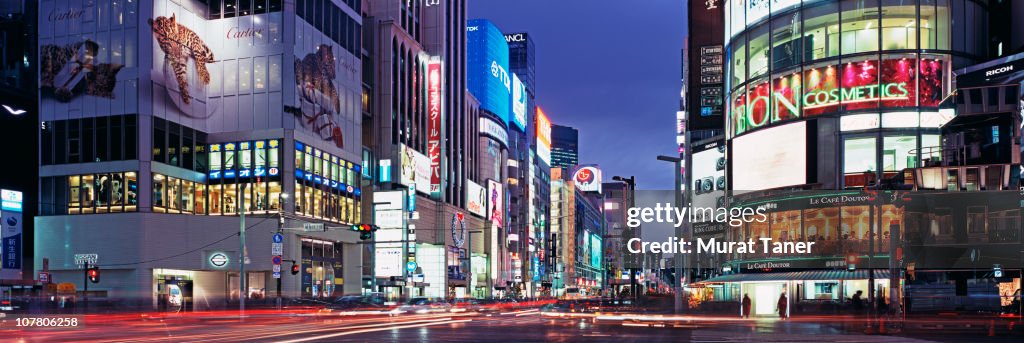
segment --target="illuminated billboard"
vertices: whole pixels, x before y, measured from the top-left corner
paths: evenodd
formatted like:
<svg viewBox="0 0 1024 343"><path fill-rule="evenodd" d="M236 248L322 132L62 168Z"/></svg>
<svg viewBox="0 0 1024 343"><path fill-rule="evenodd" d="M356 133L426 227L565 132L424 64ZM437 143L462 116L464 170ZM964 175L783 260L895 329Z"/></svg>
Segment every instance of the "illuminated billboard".
<svg viewBox="0 0 1024 343"><path fill-rule="evenodd" d="M427 194L431 183L431 162L429 157L405 145L401 145L401 158L400 183L406 186L414 188L419 191Z"/></svg>
<svg viewBox="0 0 1024 343"><path fill-rule="evenodd" d="M542 110L537 106L536 115L537 156L549 166L551 163L551 141L552 143L551 134L552 136L551 122Z"/></svg>
<svg viewBox="0 0 1024 343"><path fill-rule="evenodd" d="M480 108L496 115L505 123L509 123L509 114L512 89L512 76L509 70L509 48L504 36L496 26L487 19L475 19L468 21L466 30L467 48L467 83L469 91L479 100Z"/></svg>
<svg viewBox="0 0 1024 343"><path fill-rule="evenodd" d="M519 79L518 75L513 74L512 101L512 122L522 130L525 131L527 127L527 116L528 96L525 84Z"/></svg>
<svg viewBox="0 0 1024 343"><path fill-rule="evenodd" d="M504 212L504 199L505 197L502 184L493 180L488 180L487 193L487 204L488 208L487 215L488 219L495 225L500 227L503 226Z"/></svg>
<svg viewBox="0 0 1024 343"><path fill-rule="evenodd" d="M592 165L588 166L582 166L577 169L573 176L573 180L577 189L582 192L592 192L601 193L602 189L601 187L602 179L601 171L597 166Z"/></svg>
<svg viewBox="0 0 1024 343"><path fill-rule="evenodd" d="M691 174L693 179L693 190L692 207L714 207L719 206L718 199L723 196L726 188L725 172L726 166L724 141L720 140L709 143L693 146ZM699 222L706 219L698 218Z"/></svg>
<svg viewBox="0 0 1024 343"><path fill-rule="evenodd" d="M758 190L805 184L807 172L807 135L806 122L801 121L751 133L731 140L732 156L730 160L732 175L730 181L733 190L742 191Z"/></svg>
<svg viewBox="0 0 1024 343"><path fill-rule="evenodd" d="M4 190L0 190L0 195L2 195L2 210L0 210L0 252L0 279L8 279L13 280L22 278L22 269L23 219L22 215L23 201L23 193L18 191Z"/></svg>
<svg viewBox="0 0 1024 343"><path fill-rule="evenodd" d="M600 235L593 234L589 235L590 241L590 263L592 267L597 268L601 268L602 252L602 241Z"/></svg>
<svg viewBox="0 0 1024 343"><path fill-rule="evenodd" d="M466 207L469 212L481 216L486 216L486 208L488 193L485 188L471 180L466 180Z"/></svg>
<svg viewBox="0 0 1024 343"><path fill-rule="evenodd" d="M441 63L439 58L434 57L428 65L428 97L427 101L428 109L428 156L430 160L430 173L429 194L435 196L439 196L441 191L441 138L442 104L441 85L442 81L441 70Z"/></svg>

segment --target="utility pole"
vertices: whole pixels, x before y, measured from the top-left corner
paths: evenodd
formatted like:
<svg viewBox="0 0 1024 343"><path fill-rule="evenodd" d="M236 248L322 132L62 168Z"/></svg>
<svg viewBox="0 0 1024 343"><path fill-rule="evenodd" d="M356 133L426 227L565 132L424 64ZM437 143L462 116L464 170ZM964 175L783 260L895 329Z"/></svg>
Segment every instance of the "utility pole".
<svg viewBox="0 0 1024 343"><path fill-rule="evenodd" d="M240 256L239 260L240 272L239 278L240 282L240 290L239 294L240 302L239 306L240 316L244 314L245 308L245 300L247 296L247 280L245 268L246 249L245 230L246 232L245 217L245 195L246 183L240 183L240 200L238 204L238 209L240 216Z"/></svg>
<svg viewBox="0 0 1024 343"><path fill-rule="evenodd" d="M83 314L87 313L88 307L88 288L89 280L88 278L90 265L87 259L84 264L83 277Z"/></svg>
<svg viewBox="0 0 1024 343"><path fill-rule="evenodd" d="M282 276L284 274L279 272L279 274L275 281L276 283L276 306L278 310L282 309ZM283 230L284 220L283 213L279 213L278 227L277 234L283 234Z"/></svg>

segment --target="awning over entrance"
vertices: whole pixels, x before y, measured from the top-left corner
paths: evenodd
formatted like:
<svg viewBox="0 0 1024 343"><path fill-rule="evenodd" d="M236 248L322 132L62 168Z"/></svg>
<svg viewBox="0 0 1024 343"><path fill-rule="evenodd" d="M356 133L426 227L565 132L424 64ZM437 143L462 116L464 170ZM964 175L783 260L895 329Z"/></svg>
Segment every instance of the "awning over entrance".
<svg viewBox="0 0 1024 343"><path fill-rule="evenodd" d="M842 270L811 270L809 271L788 272L780 273L749 273L725 275L701 281L701 283L728 282L746 282L769 281L808 280L844 280L869 279L869 270L863 270L850 271ZM890 272L886 269L873 271L875 279L888 279Z"/></svg>

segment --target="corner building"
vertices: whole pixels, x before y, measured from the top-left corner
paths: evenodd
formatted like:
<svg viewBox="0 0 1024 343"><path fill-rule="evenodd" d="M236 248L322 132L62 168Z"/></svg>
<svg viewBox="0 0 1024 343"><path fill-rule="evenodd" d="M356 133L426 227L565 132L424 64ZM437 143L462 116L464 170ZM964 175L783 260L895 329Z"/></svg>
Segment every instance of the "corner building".
<svg viewBox="0 0 1024 343"><path fill-rule="evenodd" d="M766 1L734 0L721 3L725 16L725 69L727 154L729 189L737 194L730 206L765 207L769 220L764 223L749 223L729 229L727 236L735 241L768 237L778 241L803 240L817 242L813 259L775 254L730 255L719 271L724 274L704 281L716 289L715 300L739 301L747 293L754 299L754 314L773 314L778 294L787 292L791 311L825 309L830 302L843 303L857 291L862 291L864 299L900 297L889 284L890 225L904 225L902 209L890 202L862 196L858 190L873 188L929 157L926 149L942 145L940 128L954 117L954 111L939 106L954 90L952 71L986 59L993 54L988 44L988 1L965 0L788 0ZM820 190L810 197L788 197L783 193L794 190Z"/></svg>
<svg viewBox="0 0 1024 343"><path fill-rule="evenodd" d="M285 297L327 297L359 292L362 261L358 236L348 225L367 222L363 189L369 170L363 168L361 121L362 39L361 2L348 0L234 1L157 0L120 2L41 1L39 5L40 72L40 216L36 218L35 264L38 272L47 267L54 283L72 283L81 289L82 272L76 260L92 255L102 272L101 282L89 285L90 298L171 311L235 306L241 294L255 304L277 295L272 253L300 265L300 273L291 276L289 261L282 266L281 291ZM272 250L272 236L283 228L282 252ZM240 225L247 231L245 257L239 246ZM303 231L304 224L324 224L324 231ZM239 262L246 261L246 275L239 276ZM181 293L183 304L169 300ZM242 277L248 286L239 292Z"/></svg>

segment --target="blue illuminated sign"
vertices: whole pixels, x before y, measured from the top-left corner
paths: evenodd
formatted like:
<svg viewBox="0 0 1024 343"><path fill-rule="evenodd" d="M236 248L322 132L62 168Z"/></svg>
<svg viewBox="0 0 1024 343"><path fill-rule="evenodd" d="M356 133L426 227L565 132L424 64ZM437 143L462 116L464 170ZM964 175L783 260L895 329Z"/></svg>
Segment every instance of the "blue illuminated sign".
<svg viewBox="0 0 1024 343"><path fill-rule="evenodd" d="M267 176L266 175L266 169L262 167L256 167L254 171L254 176L259 177Z"/></svg>
<svg viewBox="0 0 1024 343"><path fill-rule="evenodd" d="M235 178L236 176L236 171L232 170L225 170L223 174L224 178Z"/></svg>
<svg viewBox="0 0 1024 343"><path fill-rule="evenodd" d="M219 171L212 171L210 172L209 173L209 179L220 179L221 175L221 172Z"/></svg>
<svg viewBox="0 0 1024 343"><path fill-rule="evenodd" d="M493 23L485 19L474 19L467 22L467 77L468 89L480 101L480 108L488 111L496 115L507 124L509 121L509 113L511 105L512 83L512 75L509 71L509 48L503 34Z"/></svg>

